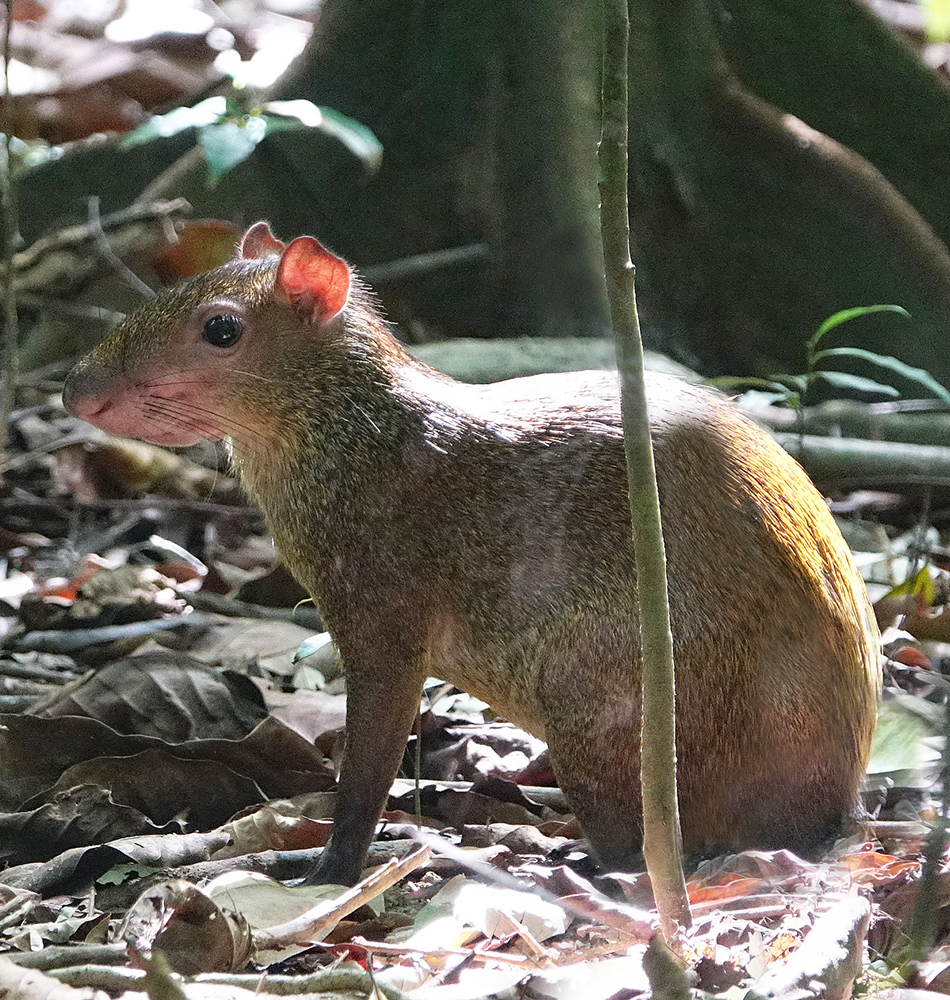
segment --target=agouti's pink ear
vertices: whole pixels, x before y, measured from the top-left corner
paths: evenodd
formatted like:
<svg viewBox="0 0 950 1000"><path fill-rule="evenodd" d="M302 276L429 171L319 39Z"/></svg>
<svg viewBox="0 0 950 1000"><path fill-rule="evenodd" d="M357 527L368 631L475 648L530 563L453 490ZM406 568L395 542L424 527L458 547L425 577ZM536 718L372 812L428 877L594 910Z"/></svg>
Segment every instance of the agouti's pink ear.
<svg viewBox="0 0 950 1000"><path fill-rule="evenodd" d="M261 258L268 255L281 255L286 245L274 237L268 223L260 220L249 228L242 239L240 250L240 257L245 259L254 258Z"/></svg>
<svg viewBox="0 0 950 1000"><path fill-rule="evenodd" d="M292 304L301 308L310 314L314 322L321 323L327 322L340 313L345 306L348 298L351 280L350 269L345 262L328 251L315 238L304 236L293 240L284 251L276 278L276 288Z"/></svg>

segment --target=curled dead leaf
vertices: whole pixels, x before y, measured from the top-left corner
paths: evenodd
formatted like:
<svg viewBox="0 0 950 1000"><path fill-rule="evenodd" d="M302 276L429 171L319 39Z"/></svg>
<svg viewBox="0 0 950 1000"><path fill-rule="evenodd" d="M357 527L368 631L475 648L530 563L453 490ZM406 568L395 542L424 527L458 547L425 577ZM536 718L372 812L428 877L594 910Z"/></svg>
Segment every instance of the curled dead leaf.
<svg viewBox="0 0 950 1000"><path fill-rule="evenodd" d="M221 906L195 885L181 880L174 880L153 886L139 897L126 914L115 934L115 939L144 954L160 949L173 970L184 975L195 975L206 972L236 971L247 963L251 950L251 931L243 916Z"/></svg>

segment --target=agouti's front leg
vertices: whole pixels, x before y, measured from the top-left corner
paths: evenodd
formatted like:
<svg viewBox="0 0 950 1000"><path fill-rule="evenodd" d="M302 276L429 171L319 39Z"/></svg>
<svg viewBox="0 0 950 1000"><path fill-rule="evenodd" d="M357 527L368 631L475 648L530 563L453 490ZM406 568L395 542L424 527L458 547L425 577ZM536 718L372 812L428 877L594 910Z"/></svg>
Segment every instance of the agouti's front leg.
<svg viewBox="0 0 950 1000"><path fill-rule="evenodd" d="M417 662L407 662L406 658L394 660L390 651L380 651L380 656L344 657L347 686L347 707L344 750L333 827L330 839L317 864L305 880L309 884L329 883L351 885L359 880L379 816L399 767L420 703L423 677Z"/></svg>

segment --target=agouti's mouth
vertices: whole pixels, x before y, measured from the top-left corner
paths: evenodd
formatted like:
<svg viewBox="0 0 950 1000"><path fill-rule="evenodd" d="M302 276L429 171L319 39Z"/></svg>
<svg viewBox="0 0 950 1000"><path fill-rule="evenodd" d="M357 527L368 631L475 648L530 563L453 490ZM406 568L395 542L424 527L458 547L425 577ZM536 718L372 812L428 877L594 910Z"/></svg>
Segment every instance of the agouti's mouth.
<svg viewBox="0 0 950 1000"><path fill-rule="evenodd" d="M135 436L151 443L171 447L188 447L196 444L205 439L216 440L208 435L186 428L173 428L163 431L158 429L144 433L140 432Z"/></svg>

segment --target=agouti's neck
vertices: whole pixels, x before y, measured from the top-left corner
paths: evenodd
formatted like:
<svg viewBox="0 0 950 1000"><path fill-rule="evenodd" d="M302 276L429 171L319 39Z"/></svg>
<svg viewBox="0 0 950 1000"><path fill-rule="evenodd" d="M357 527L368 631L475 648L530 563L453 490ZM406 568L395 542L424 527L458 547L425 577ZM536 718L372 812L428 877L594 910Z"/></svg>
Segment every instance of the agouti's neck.
<svg viewBox="0 0 950 1000"><path fill-rule="evenodd" d="M391 498L409 487L407 477L425 476L425 465L445 455L439 439L452 437L470 418L449 401L450 387L467 390L411 358L386 330L381 328L339 338L320 358L280 384L294 387L262 416L270 429L265 440L249 440L234 436L232 462L248 492L261 508L289 568L310 591L319 592L323 582L314 578L341 548L353 549L354 540L389 507Z"/></svg>

